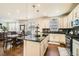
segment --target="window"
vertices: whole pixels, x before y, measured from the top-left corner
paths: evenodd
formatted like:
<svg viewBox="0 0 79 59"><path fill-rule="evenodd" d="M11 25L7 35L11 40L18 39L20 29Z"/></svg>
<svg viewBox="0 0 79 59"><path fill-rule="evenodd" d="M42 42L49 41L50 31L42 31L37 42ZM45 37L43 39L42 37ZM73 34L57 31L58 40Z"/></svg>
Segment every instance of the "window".
<svg viewBox="0 0 79 59"><path fill-rule="evenodd" d="M8 25L8 30L11 31L19 31L20 30L19 27L19 23L15 22L9 22Z"/></svg>
<svg viewBox="0 0 79 59"><path fill-rule="evenodd" d="M58 19L52 19L50 22L49 26L51 31L58 31Z"/></svg>

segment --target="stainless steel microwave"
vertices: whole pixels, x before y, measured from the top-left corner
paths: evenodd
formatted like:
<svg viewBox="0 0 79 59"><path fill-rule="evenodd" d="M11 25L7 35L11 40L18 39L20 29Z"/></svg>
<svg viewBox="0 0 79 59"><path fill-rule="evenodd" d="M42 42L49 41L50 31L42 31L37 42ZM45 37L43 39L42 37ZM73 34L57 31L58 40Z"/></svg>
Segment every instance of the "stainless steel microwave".
<svg viewBox="0 0 79 59"><path fill-rule="evenodd" d="M71 25L72 27L79 26L79 18L74 19L76 20L71 21Z"/></svg>

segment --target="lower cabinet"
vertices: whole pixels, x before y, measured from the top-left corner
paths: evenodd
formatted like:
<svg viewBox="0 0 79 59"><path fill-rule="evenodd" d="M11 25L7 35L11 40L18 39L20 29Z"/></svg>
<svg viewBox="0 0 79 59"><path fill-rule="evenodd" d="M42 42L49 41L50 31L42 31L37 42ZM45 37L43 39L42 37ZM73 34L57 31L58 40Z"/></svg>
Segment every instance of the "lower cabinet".
<svg viewBox="0 0 79 59"><path fill-rule="evenodd" d="M48 46L48 41L49 37L48 36L41 41L42 42L37 42L26 40L24 40L24 54L23 52L24 56L43 56L45 53Z"/></svg>
<svg viewBox="0 0 79 59"><path fill-rule="evenodd" d="M65 44L66 43L65 38L65 34L49 34L50 40L49 38L49 42L56 42Z"/></svg>
<svg viewBox="0 0 79 59"><path fill-rule="evenodd" d="M46 37L41 43L41 55L45 55L43 54L45 53L48 46L48 39L50 38Z"/></svg>
<svg viewBox="0 0 79 59"><path fill-rule="evenodd" d="M73 56L79 56L79 41L78 41L74 39L73 40Z"/></svg>

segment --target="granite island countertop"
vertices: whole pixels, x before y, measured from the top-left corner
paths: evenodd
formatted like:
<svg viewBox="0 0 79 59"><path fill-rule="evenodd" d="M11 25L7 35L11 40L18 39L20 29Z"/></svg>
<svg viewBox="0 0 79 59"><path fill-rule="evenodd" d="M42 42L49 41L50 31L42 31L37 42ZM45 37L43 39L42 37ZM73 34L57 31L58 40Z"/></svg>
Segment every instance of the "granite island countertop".
<svg viewBox="0 0 79 59"><path fill-rule="evenodd" d="M24 36L23 40L26 40L36 42L41 42L44 38L45 40L45 36L37 37L33 36L35 35L31 36L33 35L27 35L29 36Z"/></svg>

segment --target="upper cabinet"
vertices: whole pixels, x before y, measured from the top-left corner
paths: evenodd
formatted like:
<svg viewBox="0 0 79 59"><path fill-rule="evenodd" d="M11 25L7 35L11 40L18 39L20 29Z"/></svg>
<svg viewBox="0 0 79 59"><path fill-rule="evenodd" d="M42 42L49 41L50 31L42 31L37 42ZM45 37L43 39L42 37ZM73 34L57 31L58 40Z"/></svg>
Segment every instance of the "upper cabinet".
<svg viewBox="0 0 79 59"><path fill-rule="evenodd" d="M68 26L67 22L68 24L67 16L62 16L64 17L59 17L59 28L67 28Z"/></svg>
<svg viewBox="0 0 79 59"><path fill-rule="evenodd" d="M79 18L79 5L77 5L77 6L74 10L75 14L75 18Z"/></svg>
<svg viewBox="0 0 79 59"><path fill-rule="evenodd" d="M68 16L65 16L64 19L64 28L68 28Z"/></svg>
<svg viewBox="0 0 79 59"><path fill-rule="evenodd" d="M73 11L68 15L68 28L72 28L71 24L71 20L72 22L75 18L79 18L79 5L78 5L73 9L75 10L71 10Z"/></svg>
<svg viewBox="0 0 79 59"><path fill-rule="evenodd" d="M68 27L68 28L72 28L71 23L72 19L73 21L74 13L72 11L68 16L67 20L68 22L67 21Z"/></svg>
<svg viewBox="0 0 79 59"><path fill-rule="evenodd" d="M75 18L79 18L79 5L77 5L69 14L65 16L59 17L59 28L72 28L71 24L71 20L72 22Z"/></svg>

